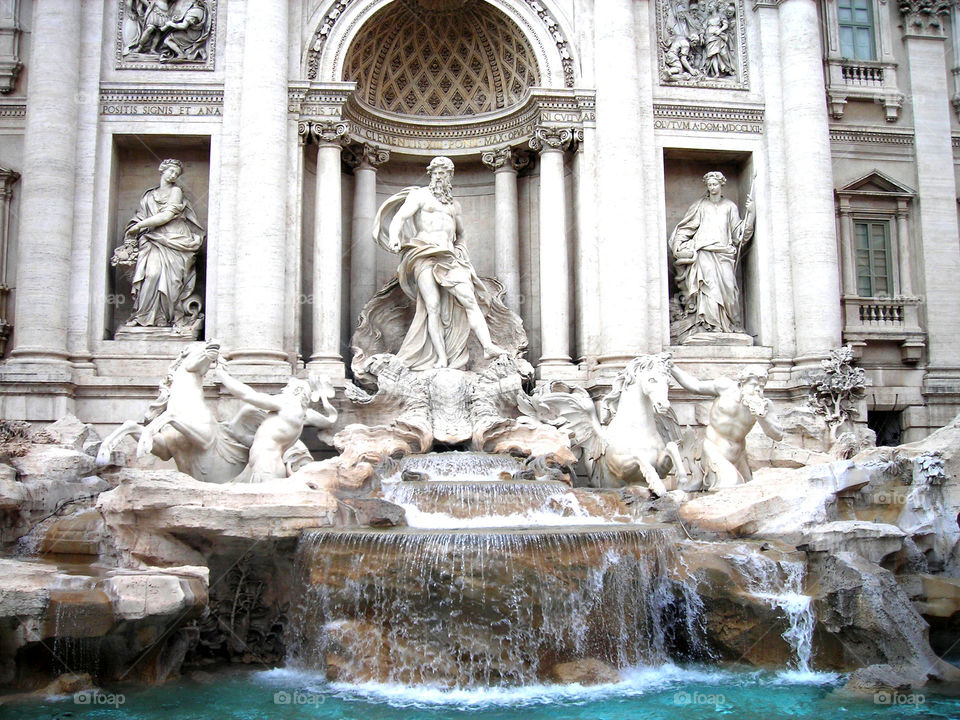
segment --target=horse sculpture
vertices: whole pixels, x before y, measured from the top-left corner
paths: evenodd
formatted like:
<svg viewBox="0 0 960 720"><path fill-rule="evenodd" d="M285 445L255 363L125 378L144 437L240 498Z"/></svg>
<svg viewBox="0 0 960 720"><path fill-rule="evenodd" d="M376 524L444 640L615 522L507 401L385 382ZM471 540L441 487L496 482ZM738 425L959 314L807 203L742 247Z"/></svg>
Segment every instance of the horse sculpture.
<svg viewBox="0 0 960 720"><path fill-rule="evenodd" d="M611 391L601 399L599 414L587 390L555 381L540 387L530 397L521 393L518 399L521 411L530 417L568 430L574 448L579 447L592 486L609 488L645 483L654 494L662 495L668 492L663 481L672 467L681 486L689 479L679 450L680 428L668 399L671 359L670 353L636 357L616 376Z"/></svg>
<svg viewBox="0 0 960 720"><path fill-rule="evenodd" d="M255 432L266 416L263 410L245 404L228 423L219 421L204 399L203 380L206 373L218 360L220 346L217 341L208 341L204 345L186 347L173 362L160 386L159 396L151 405L140 422L127 421L103 441L97 457L97 464L103 466L110 464L112 454L121 439L128 435L138 438L137 457L152 454L163 460L173 459L179 471L205 482L224 483L235 479L244 470ZM298 440L283 456L290 470L312 459L305 445Z"/></svg>

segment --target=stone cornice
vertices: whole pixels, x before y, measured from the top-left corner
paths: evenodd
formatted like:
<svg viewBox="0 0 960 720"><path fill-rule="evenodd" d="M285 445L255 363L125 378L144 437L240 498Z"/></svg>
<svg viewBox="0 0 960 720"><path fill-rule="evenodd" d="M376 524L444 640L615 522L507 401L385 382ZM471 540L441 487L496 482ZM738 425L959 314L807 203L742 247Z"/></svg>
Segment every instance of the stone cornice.
<svg viewBox="0 0 960 720"><path fill-rule="evenodd" d="M16 119L21 120L25 119L26 113L26 98L0 98L0 119Z"/></svg>
<svg viewBox="0 0 960 720"><path fill-rule="evenodd" d="M912 131L895 131L865 127L831 127L830 132L830 142L838 143L879 144L901 146L914 146L914 135Z"/></svg>
<svg viewBox="0 0 960 720"><path fill-rule="evenodd" d="M373 109L360 102L353 94L355 85L351 83L334 83L292 85L289 92L289 109L301 122L329 119L350 121L351 140L409 154L426 155L440 152L452 155L464 155L527 143L538 125L571 127L592 126L596 119L594 91L533 88L522 103L509 108L482 115L457 118L426 118L397 115Z"/></svg>

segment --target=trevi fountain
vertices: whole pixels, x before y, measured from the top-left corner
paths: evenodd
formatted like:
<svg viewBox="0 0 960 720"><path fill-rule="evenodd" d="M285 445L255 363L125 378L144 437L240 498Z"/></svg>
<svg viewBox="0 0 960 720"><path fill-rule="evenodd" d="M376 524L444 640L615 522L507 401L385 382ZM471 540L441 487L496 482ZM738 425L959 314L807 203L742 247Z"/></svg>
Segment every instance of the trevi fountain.
<svg viewBox="0 0 960 720"><path fill-rule="evenodd" d="M679 2L490 0L65 2L0 3L0 31L23 37L29 52L22 198L9 205L16 172L4 180L2 242L16 210L16 279L0 277L2 338L13 342L0 374L0 716L23 718L710 718L960 718L960 423L954 349L956 320L919 310L947 292L943 315L957 302L926 268L956 269L953 250L928 239L911 261L908 237L957 234L956 203L926 181L940 148L920 96L929 90L911 73L920 210L915 192L878 169L824 197L834 118L902 120L888 33L894 9L881 2ZM819 72L866 7L882 29L874 94L857 93ZM954 7L900 2L909 72L951 32ZM699 110L684 97L706 97L727 129L695 130ZM760 92L768 109L731 111L730 93ZM688 123L672 145L659 134L670 111ZM82 119L56 120L65 101ZM101 239L90 245L69 241L83 231ZM287 30L307 47L297 61Z"/></svg>

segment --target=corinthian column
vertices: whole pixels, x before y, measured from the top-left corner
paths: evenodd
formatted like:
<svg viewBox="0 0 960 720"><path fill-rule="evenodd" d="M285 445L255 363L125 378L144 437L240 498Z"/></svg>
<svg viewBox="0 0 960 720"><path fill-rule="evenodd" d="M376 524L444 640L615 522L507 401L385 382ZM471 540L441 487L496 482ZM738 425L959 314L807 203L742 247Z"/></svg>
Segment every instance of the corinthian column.
<svg viewBox="0 0 960 720"><path fill-rule="evenodd" d="M569 326L569 261L567 247L566 203L564 192L564 152L571 142L574 134L568 129L538 127L529 143L531 148L540 152L539 239L540 312L541 324L541 354L538 371L541 378L567 375L571 369Z"/></svg>
<svg viewBox="0 0 960 720"><path fill-rule="evenodd" d="M74 219L77 125L77 102L81 31L81 3L58 0L38 0L33 4L32 43L27 90L28 99L24 143L23 180L18 241L18 255L15 297L15 322L13 358L17 364L45 364L47 372L61 376L69 371L67 360L68 289L70 285L70 264Z"/></svg>
<svg viewBox="0 0 960 720"><path fill-rule="evenodd" d="M513 148L504 148L500 150L482 153L482 162L495 173L495 276L505 287L507 307L520 314L519 247L519 220L517 178L518 170L529 164L529 157Z"/></svg>
<svg viewBox="0 0 960 720"><path fill-rule="evenodd" d="M922 274L929 362L927 385L931 384L931 375L956 374L960 353L960 324L955 313L957 279L960 275L960 249L958 245L957 196L951 142L950 104L946 76L944 71L946 3L927 3L916 0L904 0L899 4L904 14L904 39L913 101L919 205L918 212L923 261ZM944 385L952 392L957 392L958 384L955 380ZM907 249L909 239L900 235L901 248ZM900 276L909 278L909 272ZM943 368L953 371L945 374Z"/></svg>
<svg viewBox="0 0 960 720"><path fill-rule="evenodd" d="M341 304L342 298L341 279L343 250L341 208L341 162L342 142L347 136L348 124L344 122L311 123L310 135L317 146L317 167L314 244L312 321L313 337L313 350L309 363L310 369L333 377L344 378L344 366L341 354ZM373 241L368 236L366 244L373 245Z"/></svg>
<svg viewBox="0 0 960 720"><path fill-rule="evenodd" d="M376 291L376 246L372 238L373 220L377 211L376 190L377 167L389 161L389 151L363 144L351 158L354 169L355 183L352 222L352 239L350 257L350 325L355 328L361 312L366 303L370 300Z"/></svg>
<svg viewBox="0 0 960 720"><path fill-rule="evenodd" d="M289 3L285 0L260 0L247 4L244 31L239 137L241 152L237 188L236 259L234 305L235 309L232 360L248 366L274 365L278 371L288 362L288 354L284 346L284 312L286 207L288 174L286 147L288 140L287 109L287 43Z"/></svg>
<svg viewBox="0 0 960 720"><path fill-rule="evenodd" d="M831 155L827 114L824 105L825 92L820 41L820 29L815 0L784 0L779 7L782 99L789 221L797 354L801 357L821 354L841 343L841 309L838 297L841 284L837 251Z"/></svg>

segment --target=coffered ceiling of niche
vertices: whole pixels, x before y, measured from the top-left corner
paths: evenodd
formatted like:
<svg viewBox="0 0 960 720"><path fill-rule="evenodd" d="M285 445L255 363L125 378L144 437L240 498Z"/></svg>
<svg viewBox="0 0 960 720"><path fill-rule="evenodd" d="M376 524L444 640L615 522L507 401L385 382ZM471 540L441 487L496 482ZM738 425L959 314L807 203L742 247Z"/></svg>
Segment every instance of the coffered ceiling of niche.
<svg viewBox="0 0 960 720"><path fill-rule="evenodd" d="M528 42L513 22L491 5L481 0L396 0L369 20L351 45L344 66L344 80L357 82L359 99L371 107L399 114L434 117L475 115L511 106L519 102L529 87L539 85L540 78L534 54Z"/></svg>

